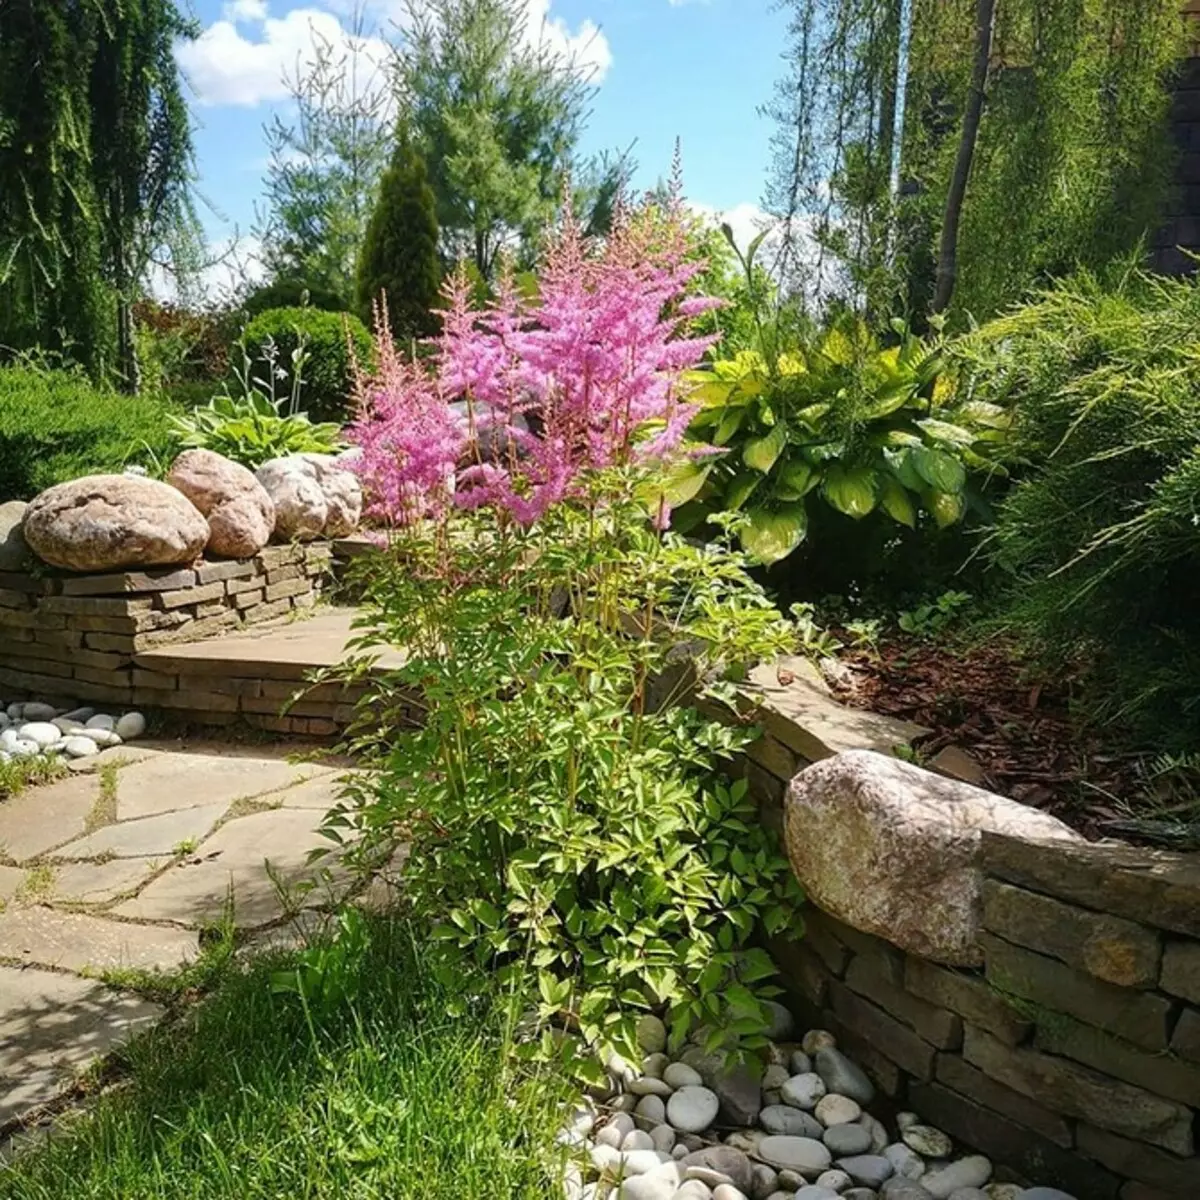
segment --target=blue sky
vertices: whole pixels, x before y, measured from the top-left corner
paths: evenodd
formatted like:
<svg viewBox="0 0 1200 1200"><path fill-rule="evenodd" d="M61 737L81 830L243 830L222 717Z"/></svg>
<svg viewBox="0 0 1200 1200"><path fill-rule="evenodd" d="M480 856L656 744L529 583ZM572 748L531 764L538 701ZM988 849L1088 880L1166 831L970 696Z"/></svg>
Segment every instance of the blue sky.
<svg viewBox="0 0 1200 1200"><path fill-rule="evenodd" d="M597 88L582 149L586 152L635 144L633 153L640 165L639 186L648 186L667 172L676 136L682 140L687 196L694 204L728 214L739 231L751 228L761 196L769 154L770 123L757 114L782 68L779 57L784 21L766 0L525 0L534 26L552 43L572 49L593 67ZM314 27L331 40L343 36L351 0L192 0L192 10L204 31L200 40L180 50L197 124L196 141L201 191L214 210L201 213L214 244L252 227L266 158L263 124L286 103L280 76L311 43ZM398 0L371 0L370 20L386 22Z"/></svg>

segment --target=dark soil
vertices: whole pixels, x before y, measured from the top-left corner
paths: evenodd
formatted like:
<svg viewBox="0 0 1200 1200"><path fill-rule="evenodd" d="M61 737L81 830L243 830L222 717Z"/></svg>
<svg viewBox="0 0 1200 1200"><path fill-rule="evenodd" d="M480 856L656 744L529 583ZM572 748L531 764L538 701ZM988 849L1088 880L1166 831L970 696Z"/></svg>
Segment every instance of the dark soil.
<svg viewBox="0 0 1200 1200"><path fill-rule="evenodd" d="M965 750L982 771L980 786L1053 814L1089 838L1136 835L1134 830L1122 827L1131 815L1125 803L1135 801L1140 789L1137 754L1120 751L1121 738L1083 727L1070 711L1072 677L1049 678L1024 658L1013 644L997 637L978 645L899 636L890 636L872 650L849 650L839 660L848 669L830 682L839 701L911 721L933 730L915 746L921 761L928 763L947 746Z"/></svg>

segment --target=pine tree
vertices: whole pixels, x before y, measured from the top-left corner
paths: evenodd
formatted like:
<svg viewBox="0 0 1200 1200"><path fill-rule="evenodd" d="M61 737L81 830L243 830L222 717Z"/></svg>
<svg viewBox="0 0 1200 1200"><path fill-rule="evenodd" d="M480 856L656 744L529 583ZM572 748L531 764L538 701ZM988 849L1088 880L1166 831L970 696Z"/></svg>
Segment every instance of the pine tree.
<svg viewBox="0 0 1200 1200"><path fill-rule="evenodd" d="M429 184L425 161L406 131L401 131L390 163L382 177L377 198L362 245L357 268L357 298L365 320L370 321L374 304L385 292L392 334L399 340L428 335L437 329L437 319L432 310L438 299L441 276L434 194Z"/></svg>

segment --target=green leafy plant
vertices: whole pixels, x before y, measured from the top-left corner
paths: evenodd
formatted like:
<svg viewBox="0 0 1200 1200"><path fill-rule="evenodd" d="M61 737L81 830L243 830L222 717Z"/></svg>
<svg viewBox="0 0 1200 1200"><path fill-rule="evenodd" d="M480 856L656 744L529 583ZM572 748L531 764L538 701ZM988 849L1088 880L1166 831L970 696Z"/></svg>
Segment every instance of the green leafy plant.
<svg viewBox="0 0 1200 1200"><path fill-rule="evenodd" d="M353 990L361 974L363 962L370 948L370 937L368 919L359 908L346 907L339 911L332 935L322 938L298 953L286 969L275 972L271 978L271 989L277 994L295 996L302 1002L310 1019L324 1019L353 999Z"/></svg>
<svg viewBox="0 0 1200 1200"><path fill-rule="evenodd" d="M941 529L956 523L980 498L967 473L1001 471L993 449L1003 438L1008 415L998 406L963 400L943 370L941 347L915 338L902 321L892 322L893 345L884 345L855 312L841 312L820 332L798 321L791 308L762 287L755 261L769 230L759 234L743 254L726 226L725 235L741 263L754 320L754 345L687 374L698 409L690 433L719 452L681 464L670 481L670 500L682 507L676 524L686 530L724 514L723 527L737 529L744 550L767 565L787 557L807 538L812 494L829 509L858 521L879 512L901 527L915 529L926 515Z"/></svg>
<svg viewBox="0 0 1200 1200"><path fill-rule="evenodd" d="M897 623L902 631L921 637L932 637L944 632L948 627L961 619L963 612L972 602L972 597L969 593L958 591L947 591L932 601L923 603L912 609L902 611L898 614Z"/></svg>
<svg viewBox="0 0 1200 1200"><path fill-rule="evenodd" d="M336 453L341 447L339 426L333 423L313 424L300 408L307 354L303 338L289 351L287 368L282 365L280 347L268 336L260 348L258 360L252 360L246 337L237 345L241 353L241 366L234 365L234 373L243 394L236 398L228 390L184 416L171 419L177 449L200 448L209 449L253 469L272 458L299 453ZM291 389L287 395L277 395L277 384L285 380Z"/></svg>
<svg viewBox="0 0 1200 1200"><path fill-rule="evenodd" d="M860 520L878 512L904 527L915 528L925 513L941 528L959 522L976 496L969 481L969 471L993 472L1001 469L991 451L1002 438L1008 416L1000 406L963 400L941 372L941 353L896 324L897 345L883 347L859 318L845 314L812 340L776 354L750 350L691 374L694 401L702 406L692 425L693 433L726 453L690 465L680 484L694 496L693 518L724 509L745 514L738 533L745 550L764 564L782 560L802 543L808 531L811 495L841 514Z"/></svg>
<svg viewBox="0 0 1200 1200"><path fill-rule="evenodd" d="M241 339L244 344L255 346L269 342L279 350L275 367L283 372L280 382L286 388L293 386L292 363L296 350L303 348L304 386L301 408L314 421L341 421L345 420L356 362L367 370L373 359L373 344L369 332L357 317L349 313L334 313L311 307L268 309L254 317L246 326Z"/></svg>
<svg viewBox="0 0 1200 1200"><path fill-rule="evenodd" d="M418 918L432 922L446 972L461 976L466 962L515 986L531 977L543 1035L526 1046L530 1054L561 1055L584 1076L599 1069L579 1043L633 1051L636 1019L648 1009L664 1010L675 1042L703 1024L747 1047L761 1045L772 964L750 941L757 926L777 931L793 920L799 890L770 832L759 822L743 782L729 783L717 774L754 732L681 703L700 691L717 704L746 664L794 646L794 633L745 574L740 556L720 546L700 547L650 528L641 499L647 481L616 469L588 481L588 493L523 530L486 509L453 517L436 537L422 524L400 532L391 552L365 559L368 599L361 645L405 644L409 660L376 683L355 730L354 749L377 764L374 776L358 779L327 827L371 861L401 839L410 846L401 893ZM404 716L417 705L420 724Z"/></svg>

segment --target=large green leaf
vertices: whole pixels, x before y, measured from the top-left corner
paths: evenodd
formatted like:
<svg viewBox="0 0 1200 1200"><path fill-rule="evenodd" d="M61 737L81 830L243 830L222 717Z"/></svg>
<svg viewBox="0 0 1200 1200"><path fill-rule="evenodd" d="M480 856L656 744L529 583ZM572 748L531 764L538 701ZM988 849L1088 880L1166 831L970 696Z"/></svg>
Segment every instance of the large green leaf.
<svg viewBox="0 0 1200 1200"><path fill-rule="evenodd" d="M893 473L903 486L911 491L923 491L926 486L926 482L913 465L910 448L896 450L884 450L884 456L885 460Z"/></svg>
<svg viewBox="0 0 1200 1200"><path fill-rule="evenodd" d="M906 406L913 397L913 388L908 382L904 381L879 390L876 399L862 409L864 419L875 420L893 413Z"/></svg>
<svg viewBox="0 0 1200 1200"><path fill-rule="evenodd" d="M950 493L943 491L933 490L925 494L925 502L940 528L945 528L959 521L965 510L965 500L961 492Z"/></svg>
<svg viewBox="0 0 1200 1200"><path fill-rule="evenodd" d="M876 507L879 485L879 477L875 471L867 467L846 467L834 464L825 474L822 486L822 494L835 509L857 519L867 516Z"/></svg>
<svg viewBox="0 0 1200 1200"><path fill-rule="evenodd" d="M718 426L713 438L714 444L721 446L727 444L740 426L747 412L745 406L734 406L727 409Z"/></svg>
<svg viewBox="0 0 1200 1200"><path fill-rule="evenodd" d="M894 477L884 475L880 481L879 504L896 521L910 528L915 528L916 515L915 507L907 489Z"/></svg>
<svg viewBox="0 0 1200 1200"><path fill-rule="evenodd" d="M762 477L748 472L742 472L733 478L726 489L724 500L724 508L729 511L736 511L741 508L744 503L760 484Z"/></svg>
<svg viewBox="0 0 1200 1200"><path fill-rule="evenodd" d="M736 385L729 382L717 379L709 376L707 380L687 393L686 399L689 403L699 405L703 407L718 407L727 404Z"/></svg>
<svg viewBox="0 0 1200 1200"><path fill-rule="evenodd" d="M776 424L766 435L748 441L743 450L743 461L747 466L764 473L771 470L786 445L787 437L786 428L781 424Z"/></svg>
<svg viewBox="0 0 1200 1200"><path fill-rule="evenodd" d="M956 447L968 446L975 440L972 432L958 425L933 418L926 418L916 422L927 435L937 441Z"/></svg>
<svg viewBox="0 0 1200 1200"><path fill-rule="evenodd" d="M918 447L909 451L912 464L924 480L935 490L948 493L957 493L961 491L966 482L966 472L961 462L954 456L944 451L926 447Z"/></svg>
<svg viewBox="0 0 1200 1200"><path fill-rule="evenodd" d="M777 509L755 508L748 513L749 519L740 532L740 538L743 549L758 561L768 565L787 557L803 541L807 531L807 513L803 502L782 505Z"/></svg>
<svg viewBox="0 0 1200 1200"><path fill-rule="evenodd" d="M652 481L651 487L656 494L661 494L671 506L679 506L694 498L702 488L712 468L712 460L701 462L687 460L676 464L670 468L660 480Z"/></svg>
<svg viewBox="0 0 1200 1200"><path fill-rule="evenodd" d="M794 460L783 465L777 473L775 491L775 495L781 500L799 500L819 483L819 474L813 466L802 460Z"/></svg>

